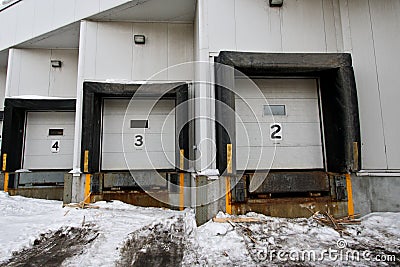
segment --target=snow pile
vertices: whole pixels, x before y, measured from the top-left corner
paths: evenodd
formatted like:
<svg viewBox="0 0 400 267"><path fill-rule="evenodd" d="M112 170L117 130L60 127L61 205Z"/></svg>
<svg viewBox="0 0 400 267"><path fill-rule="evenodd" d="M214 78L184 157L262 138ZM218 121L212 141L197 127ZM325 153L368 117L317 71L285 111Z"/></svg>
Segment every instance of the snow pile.
<svg viewBox="0 0 400 267"><path fill-rule="evenodd" d="M342 236L330 227L323 226L313 219L295 219L275 218L253 213L238 217L258 219L253 222L244 219L237 222L227 222L219 223L211 221L197 228L193 212L188 209L182 212L156 208L147 208L137 207L117 201L111 203L101 202L95 203L100 209L86 209L62 208L62 202L16 197L9 197L5 192L0 192L0 262L21 262L36 251L41 250L53 253L55 245L60 247L58 257L62 257L62 266L126 266L134 262L136 266L152 265L157 266L239 266L297 266L301 265L314 266L377 266L400 266L400 213L375 213L362 218L361 224L347 226L346 233ZM68 255L62 252L64 244L73 244ZM219 213L219 218L231 218L229 214ZM46 262L41 257L37 262ZM61 238L68 234L68 240ZM55 262L48 257L49 262Z"/></svg>
<svg viewBox="0 0 400 267"><path fill-rule="evenodd" d="M272 265L281 266L296 266L304 264L311 266L337 266L341 265L350 266L375 266L380 264L386 266L398 266L400 262L400 213L375 213L363 218L361 225L352 225L347 227L348 234L342 236L332 228L321 225L311 218L307 219L303 218L296 219L276 218L254 213L248 213L245 217L258 218L261 222L253 223L218 223L210 221L198 228L198 242L200 254L204 255L203 260L196 259L191 262L186 262L187 266L192 265L224 266L228 265L241 266L268 266ZM226 217L230 215L220 213L217 217Z"/></svg>
<svg viewBox="0 0 400 267"><path fill-rule="evenodd" d="M111 203L103 202L98 202L95 204L101 208L97 209L84 209L62 208L62 202L27 198L17 196L9 197L7 193L0 192L0 243L0 263L12 257L12 252L21 250L25 247L32 246L35 240L43 233L51 231L56 231L62 227L66 226L77 227L82 227L82 223L94 225L99 235L92 243L89 249L81 254L68 260L66 265L75 266L81 265L92 266L114 266L114 262L119 258L119 249L127 237L130 233L154 222L169 218L183 213L182 212L163 209L161 208L143 208L130 205L117 201Z"/></svg>

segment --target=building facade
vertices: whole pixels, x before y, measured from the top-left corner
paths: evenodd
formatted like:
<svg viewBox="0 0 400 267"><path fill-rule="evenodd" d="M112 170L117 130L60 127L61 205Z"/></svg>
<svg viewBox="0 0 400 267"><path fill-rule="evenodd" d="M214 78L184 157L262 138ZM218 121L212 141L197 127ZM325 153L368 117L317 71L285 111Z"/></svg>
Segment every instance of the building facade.
<svg viewBox="0 0 400 267"><path fill-rule="evenodd" d="M199 222L205 221L220 210L238 214L255 211L275 216L309 216L306 206L340 215L400 210L398 194L400 187L400 126L396 120L400 82L395 78L400 72L400 32L400 0L291 0L277 1L255 0L87 0L83 1L19 0L3 1L0 11L0 106L2 110L2 179L4 190L12 194L58 199L71 202L119 199L136 205L196 208Z"/></svg>

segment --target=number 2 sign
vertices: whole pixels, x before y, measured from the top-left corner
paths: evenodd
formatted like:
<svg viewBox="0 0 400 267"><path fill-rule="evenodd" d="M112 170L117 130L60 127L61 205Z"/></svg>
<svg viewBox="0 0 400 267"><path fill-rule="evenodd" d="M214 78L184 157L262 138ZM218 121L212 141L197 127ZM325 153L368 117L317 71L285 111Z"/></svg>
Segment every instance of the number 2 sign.
<svg viewBox="0 0 400 267"><path fill-rule="evenodd" d="M274 123L270 124L270 139L274 141L277 140L282 140L282 125L279 123Z"/></svg>
<svg viewBox="0 0 400 267"><path fill-rule="evenodd" d="M60 149L60 141L58 140L52 140L51 143L51 152L54 153L58 153Z"/></svg>

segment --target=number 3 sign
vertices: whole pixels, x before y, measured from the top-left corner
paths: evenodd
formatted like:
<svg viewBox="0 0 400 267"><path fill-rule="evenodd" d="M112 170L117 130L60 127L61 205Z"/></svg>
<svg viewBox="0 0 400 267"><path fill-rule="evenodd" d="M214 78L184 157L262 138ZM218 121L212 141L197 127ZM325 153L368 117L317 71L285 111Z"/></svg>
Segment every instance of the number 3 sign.
<svg viewBox="0 0 400 267"><path fill-rule="evenodd" d="M137 149L142 149L144 144L144 139L143 135L137 134L133 137L135 137L134 146Z"/></svg>

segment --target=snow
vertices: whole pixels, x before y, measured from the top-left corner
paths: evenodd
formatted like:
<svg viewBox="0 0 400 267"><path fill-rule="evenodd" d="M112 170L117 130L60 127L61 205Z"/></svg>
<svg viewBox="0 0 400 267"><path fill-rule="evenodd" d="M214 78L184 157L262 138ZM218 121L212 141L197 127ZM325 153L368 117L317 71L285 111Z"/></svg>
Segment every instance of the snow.
<svg viewBox="0 0 400 267"><path fill-rule="evenodd" d="M206 169L200 172L197 172L197 175L202 176L207 176L208 178L208 180L215 180L219 179L219 176L220 174L218 169Z"/></svg>
<svg viewBox="0 0 400 267"><path fill-rule="evenodd" d="M121 249L134 232L145 238L152 226L163 225L164 229L172 229L171 224L176 224L178 217L184 219L185 247L182 266L255 266L278 265L293 266L306 263L311 266L336 266L340 265L355 266L398 265L400 253L400 213L374 213L364 217L360 225L352 225L347 228L348 234L342 236L330 227L322 226L312 219L301 218L297 219L275 218L255 213L249 213L241 217L259 218L260 223L217 223L210 220L202 226L196 227L193 211L176 211L159 208L146 208L133 206L118 201L94 203L100 209L79 209L62 206L62 202L58 201L31 199L17 196L11 197L0 191L0 263L13 257L12 253L33 246L34 241L42 234L57 230L63 227L80 227L84 224L92 226L99 234L95 240L83 249L82 253L69 258L63 262L63 266L114 266L121 258ZM297 253L312 251L318 253L324 250L334 249L338 250L339 241L346 245L341 250L358 251L368 251L375 255L393 255L397 257L397 262L378 263L362 258L358 260L334 259L326 257L321 260L306 261L288 260L282 261L275 256L278 251ZM216 217L226 218L232 216L221 212ZM138 252L146 253L145 247Z"/></svg>
<svg viewBox="0 0 400 267"><path fill-rule="evenodd" d="M217 223L210 221L198 228L198 236L200 255L208 255L200 265L206 264L212 266L223 266L227 265L244 266L274 265L279 266L296 266L300 263L304 262L301 257L304 253L316 253L316 259L305 260L309 266L339 266L343 265L350 266L376 266L374 255L396 255L397 263L389 262L393 265L399 264L400 248L400 213L374 213L364 217L360 225L352 225L347 228L348 234L342 236L330 227L322 226L312 219L300 218L296 219L278 218L270 217L252 212L243 217L259 218L262 223ZM345 253L354 252L356 249L360 257L348 260ZM301 255L298 260L290 260L289 255ZM276 257L279 252L285 253L281 260ZM221 213L216 217L229 217L229 215ZM326 251L332 250L332 257L329 257ZM339 242L344 242L345 246L339 248ZM367 257L363 259L363 252L367 252ZM384 266L388 263L380 263ZM323 255L322 259L317 259Z"/></svg>
<svg viewBox="0 0 400 267"><path fill-rule="evenodd" d="M58 100L62 99L63 100L70 99L74 99L76 98L72 98L54 97L50 96L32 95L21 95L17 96L10 96L6 98L17 99L28 99L35 100L33 99L46 100Z"/></svg>
<svg viewBox="0 0 400 267"><path fill-rule="evenodd" d="M42 233L48 232L50 230L56 230L63 226L81 226L82 222L94 224L100 232L100 234L89 251L70 260L70 265L75 266L82 264L86 264L86 266L113 266L114 261L118 258L119 251L116 249L124 240L129 233L153 222L162 220L178 214L180 212L158 208L147 208L137 207L117 201L111 203L101 202L95 203L100 209L86 209L62 208L62 202L27 198L17 196L9 197L7 193L0 192L0 225L2 226L0 230L0 262L10 258L12 252L22 249L24 247L32 245L34 240ZM98 255L103 255L99 259Z"/></svg>

